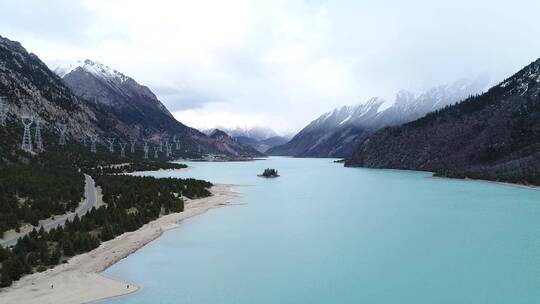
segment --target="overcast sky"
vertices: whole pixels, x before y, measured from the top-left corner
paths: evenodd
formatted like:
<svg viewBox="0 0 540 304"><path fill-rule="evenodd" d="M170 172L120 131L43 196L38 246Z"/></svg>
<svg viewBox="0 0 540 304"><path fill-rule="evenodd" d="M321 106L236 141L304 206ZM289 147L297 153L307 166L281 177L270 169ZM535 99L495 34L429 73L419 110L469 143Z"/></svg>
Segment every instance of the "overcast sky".
<svg viewBox="0 0 540 304"><path fill-rule="evenodd" d="M540 56L540 0L488 1L460 0L444 1L424 0L392 1L376 0L366 1L276 0L258 1L242 0L212 1L144 0L0 0L0 35L18 41L45 61L59 59L73 60L92 59L113 67L151 88L180 121L196 127L251 125L269 126L279 131L296 131L321 114L337 106L361 103L375 95L391 100L399 89L419 91L464 77L471 78L487 73L498 82Z"/></svg>

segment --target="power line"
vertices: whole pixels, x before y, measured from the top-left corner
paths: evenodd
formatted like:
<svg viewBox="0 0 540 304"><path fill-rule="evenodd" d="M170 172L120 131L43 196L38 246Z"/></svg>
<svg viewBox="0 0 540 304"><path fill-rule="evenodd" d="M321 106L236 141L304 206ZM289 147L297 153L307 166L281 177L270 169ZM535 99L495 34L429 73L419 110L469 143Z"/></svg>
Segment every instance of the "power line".
<svg viewBox="0 0 540 304"><path fill-rule="evenodd" d="M114 146L115 138L110 137L112 138L107 138L106 140L109 144L109 152L114 153Z"/></svg>
<svg viewBox="0 0 540 304"><path fill-rule="evenodd" d="M22 123L24 126L24 130L21 148L26 151L28 152L32 152L32 148L31 133L30 128L34 120L33 116L23 115L25 116L21 116Z"/></svg>
<svg viewBox="0 0 540 304"><path fill-rule="evenodd" d="M125 148L127 145L127 143L123 142L119 142L120 147L121 151L121 157L125 157Z"/></svg>
<svg viewBox="0 0 540 304"><path fill-rule="evenodd" d="M34 136L34 142L35 140L36 148L41 151L43 151L44 150L42 137L41 132L41 123L39 119L36 119L35 122L36 126Z"/></svg>
<svg viewBox="0 0 540 304"><path fill-rule="evenodd" d="M144 139L143 138L144 144L143 148L144 152L144 159L148 159L149 148L148 144L148 140Z"/></svg>
<svg viewBox="0 0 540 304"><path fill-rule="evenodd" d="M60 123L57 123L57 128L60 134L59 141L59 145L63 146L64 145L66 144L66 136L65 136L67 129L67 124L64 122Z"/></svg>
<svg viewBox="0 0 540 304"><path fill-rule="evenodd" d="M2 96L0 96L0 126L5 126L6 124L6 98Z"/></svg>
<svg viewBox="0 0 540 304"><path fill-rule="evenodd" d="M136 139L131 139L130 141L131 145L130 150L131 153L135 153L135 145L137 141Z"/></svg>
<svg viewBox="0 0 540 304"><path fill-rule="evenodd" d="M166 153L167 157L170 157L172 154L172 144L167 143L167 148L166 146L167 150L166 150L167 152Z"/></svg>
<svg viewBox="0 0 540 304"><path fill-rule="evenodd" d="M90 149L92 153L96 153L96 142L98 138L98 136L96 135L91 135L89 136L91 144L90 146L92 147Z"/></svg>

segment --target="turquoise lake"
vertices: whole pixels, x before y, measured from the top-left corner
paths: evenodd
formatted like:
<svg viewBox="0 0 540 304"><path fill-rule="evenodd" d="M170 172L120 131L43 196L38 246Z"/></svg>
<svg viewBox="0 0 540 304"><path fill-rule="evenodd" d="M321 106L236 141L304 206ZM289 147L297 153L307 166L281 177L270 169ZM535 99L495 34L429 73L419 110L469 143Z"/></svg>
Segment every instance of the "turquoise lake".
<svg viewBox="0 0 540 304"><path fill-rule="evenodd" d="M138 293L101 302L137 304L144 303L236 304L295 303L410 303L419 304L450 303L540 303L540 191L478 181L468 181L434 178L429 173L349 168L326 159L271 158L267 160L248 162L190 162L188 170L155 172L147 175L159 177L195 177L213 182L240 185L233 188L241 194L232 206L213 210L182 222L179 228L167 232L160 238L105 271L106 275L130 281L144 287ZM281 177L274 179L265 179L255 176L268 167L278 169Z"/></svg>

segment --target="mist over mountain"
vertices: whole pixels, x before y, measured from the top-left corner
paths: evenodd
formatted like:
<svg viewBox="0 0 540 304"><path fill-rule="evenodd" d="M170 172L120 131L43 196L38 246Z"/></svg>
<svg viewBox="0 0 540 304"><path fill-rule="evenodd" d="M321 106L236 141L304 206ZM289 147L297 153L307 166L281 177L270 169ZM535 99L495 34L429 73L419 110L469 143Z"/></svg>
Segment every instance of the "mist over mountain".
<svg viewBox="0 0 540 304"><path fill-rule="evenodd" d="M361 142L370 134L384 127L399 125L423 116L428 113L459 101L473 94L481 92L488 84L488 80L483 78L472 80L461 79L451 84L438 86L417 95L405 90L398 92L392 105L384 109L385 100L375 97L362 104L354 106L344 106L333 110L322 115L304 128L286 144L269 149L268 154L273 155L282 155L298 157L350 157Z"/></svg>
<svg viewBox="0 0 540 304"><path fill-rule="evenodd" d="M261 153L265 153L269 149L275 146L284 144L291 138L279 135L273 130L269 128L254 126L256 127L239 127L233 128L219 127L203 130L204 133L210 135L216 130L223 131L240 143L251 146Z"/></svg>
<svg viewBox="0 0 540 304"><path fill-rule="evenodd" d="M102 143L105 136L125 141L136 138L140 142L144 137L156 143L162 138L178 138L182 144L182 152L186 155L196 155L202 153L207 153L237 158L260 156L260 153L239 143L222 150L216 140L175 120L169 112L148 88L139 84L135 80L101 64L88 60L67 66L54 65L57 75L35 55L29 52L19 43L0 36L0 70L3 74L0 78L0 96L6 96L7 120L11 130L20 129L21 115L33 115L36 121L39 120L45 136L58 136L56 124L63 121L68 125L66 134L68 139L80 142L92 135L98 135Z"/></svg>
<svg viewBox="0 0 540 304"><path fill-rule="evenodd" d="M132 78L112 68L100 63L88 59L83 61L70 62L66 61L54 61L49 63L50 68L59 76L60 76L71 90L82 99L112 114L120 121L131 127L134 133L141 137L153 138L157 141L163 138L177 138L183 142L183 147L189 151L198 152L207 152L215 154L222 154L234 157L250 157L261 156L261 154L253 149L245 147L240 143L232 143L225 147L210 137L177 121L151 90L147 87L138 83Z"/></svg>
<svg viewBox="0 0 540 304"><path fill-rule="evenodd" d="M486 93L468 98L460 103L443 108L404 125L382 129L368 137L355 152L352 158L346 165L376 168L390 168L432 171L440 175L455 177L467 177L515 182L540 184L540 58L498 85L490 89Z"/></svg>

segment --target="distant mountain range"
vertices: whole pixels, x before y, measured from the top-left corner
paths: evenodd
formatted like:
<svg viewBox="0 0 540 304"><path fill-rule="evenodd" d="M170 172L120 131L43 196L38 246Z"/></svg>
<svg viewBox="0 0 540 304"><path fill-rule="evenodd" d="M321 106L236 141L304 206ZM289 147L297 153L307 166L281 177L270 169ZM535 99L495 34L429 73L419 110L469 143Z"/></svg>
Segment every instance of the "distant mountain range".
<svg viewBox="0 0 540 304"><path fill-rule="evenodd" d="M421 117L430 112L455 103L469 96L480 92L487 87L488 81L480 78L476 80L460 80L448 85L435 87L419 95L403 90L397 93L394 103L389 108L384 108L385 100L376 97L356 106L345 106L326 113L310 123L288 142L284 145L273 147L266 152L271 155L282 155L298 157L334 157L341 158L350 157L362 141L369 135L382 128L389 126L395 126Z"/></svg>
<svg viewBox="0 0 540 304"><path fill-rule="evenodd" d="M171 140L175 137L181 142L181 149L174 152L181 157L199 157L203 154L212 154L229 159L260 157L261 153L250 147L233 140L225 149L221 142L175 120L173 116L148 88L139 84L133 79L102 64L88 60L78 62L61 64L57 62L50 65L58 75L54 72L34 54L30 53L19 43L0 36L0 96L6 96L7 126L2 128L2 148L0 148L0 160L18 158L16 146L20 146L20 138L22 130L21 115L32 115L40 124L43 134L46 139L45 148L58 143L57 123L66 122L68 142L82 142L91 135L98 135L100 143L105 144L104 137L116 137L116 143L136 139L141 143L141 139L149 139L151 143L157 144L161 138ZM35 129L35 122L31 127Z"/></svg>
<svg viewBox="0 0 540 304"><path fill-rule="evenodd" d="M238 142L252 147L259 151L259 152L264 153L272 147L276 146L281 145L287 142L290 138L283 136L279 136L276 132L269 128L259 127L238 127L234 128L216 127L217 128L207 129L203 130L204 133L210 135L216 130L220 130L228 134Z"/></svg>
<svg viewBox="0 0 540 304"><path fill-rule="evenodd" d="M386 128L374 133L365 140L346 164L350 166L358 166L376 168L389 168L431 171L443 176L476 178L534 184L540 185L540 58L498 85L490 89L486 93L471 97L455 105L449 106L429 114L424 117L401 126Z"/></svg>
<svg viewBox="0 0 540 304"><path fill-rule="evenodd" d="M157 142L161 138L178 138L182 143L183 150L195 153L204 153L221 154L231 157L257 157L262 156L259 152L236 142L228 145L226 149L210 137L177 121L173 116L148 87L141 85L131 78L118 71L100 63L88 60L72 62L66 61L54 61L49 63L49 67L60 77L74 94L87 103L115 117L117 123L116 127L121 127L131 137L152 139Z"/></svg>

